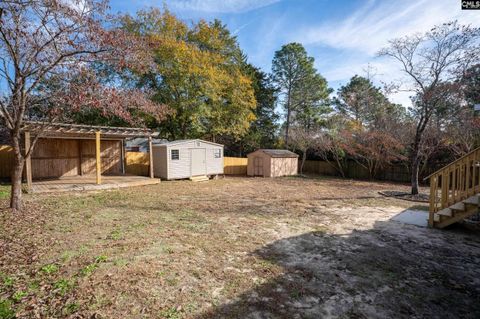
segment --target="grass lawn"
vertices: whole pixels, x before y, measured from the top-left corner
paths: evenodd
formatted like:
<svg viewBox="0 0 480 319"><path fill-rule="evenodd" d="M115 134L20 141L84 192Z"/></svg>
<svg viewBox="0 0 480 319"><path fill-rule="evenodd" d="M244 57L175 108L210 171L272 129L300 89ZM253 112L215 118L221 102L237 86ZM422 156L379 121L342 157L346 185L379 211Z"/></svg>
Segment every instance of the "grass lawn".
<svg viewBox="0 0 480 319"><path fill-rule="evenodd" d="M7 209L6 191L0 187L0 318L46 318L304 318L337 317L347 318L480 317L480 235L460 228L438 231L395 222L390 219L408 207L426 208L416 203L378 196L379 190L407 190L403 185L324 178L283 178L277 179L228 178L204 183L194 183L187 181L163 182L159 185L93 193L74 193L58 195L25 195L27 208L24 213L12 214Z"/></svg>
<svg viewBox="0 0 480 319"><path fill-rule="evenodd" d="M0 200L7 199L9 198L10 192L10 185L6 184L4 184L0 183Z"/></svg>

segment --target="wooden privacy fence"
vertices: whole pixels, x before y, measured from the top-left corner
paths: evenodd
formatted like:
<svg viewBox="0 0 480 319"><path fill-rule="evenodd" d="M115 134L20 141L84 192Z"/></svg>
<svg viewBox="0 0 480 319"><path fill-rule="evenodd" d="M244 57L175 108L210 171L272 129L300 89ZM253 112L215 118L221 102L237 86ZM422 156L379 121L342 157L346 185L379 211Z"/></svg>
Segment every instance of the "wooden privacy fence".
<svg viewBox="0 0 480 319"><path fill-rule="evenodd" d="M323 161L310 161L308 160L304 162L303 173L311 173L323 175L328 175L332 176L339 175L339 174L334 167L327 162ZM299 174L300 172L301 160L299 160Z"/></svg>
<svg viewBox="0 0 480 319"><path fill-rule="evenodd" d="M143 176L149 176L149 153L139 152L126 152L125 157L125 172L128 174Z"/></svg>
<svg viewBox="0 0 480 319"><path fill-rule="evenodd" d="M0 178L3 179L10 178L11 174L11 170L13 165L13 149L11 146L7 145L0 145Z"/></svg>
<svg viewBox="0 0 480 319"><path fill-rule="evenodd" d="M399 164L387 166L378 172L377 173L374 179L398 182L410 182L410 174L408 168L404 165ZM337 176L341 175L332 165L325 161L313 161L307 160L304 165L303 173L319 174L322 175ZM369 179L370 177L367 169L354 161L348 161L344 166L344 171L345 177L353 179ZM301 164L299 160L299 169Z"/></svg>
<svg viewBox="0 0 480 319"><path fill-rule="evenodd" d="M248 159L246 158L228 157L224 157L224 174L227 175L246 175L247 173L247 169Z"/></svg>

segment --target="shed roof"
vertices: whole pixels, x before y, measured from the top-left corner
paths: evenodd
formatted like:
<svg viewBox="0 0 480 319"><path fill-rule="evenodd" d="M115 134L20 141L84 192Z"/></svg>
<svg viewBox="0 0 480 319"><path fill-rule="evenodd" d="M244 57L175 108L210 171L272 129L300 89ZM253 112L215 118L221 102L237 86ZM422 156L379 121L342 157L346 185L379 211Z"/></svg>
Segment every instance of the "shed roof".
<svg viewBox="0 0 480 319"><path fill-rule="evenodd" d="M299 156L299 155L295 153L288 150L282 149L260 149L252 153L258 152L262 152L274 158L295 158Z"/></svg>
<svg viewBox="0 0 480 319"><path fill-rule="evenodd" d="M198 142L197 141L209 144L216 145L222 147L224 147L224 145L212 142L199 139L182 139L184 140L179 140L171 141L155 145L156 146L170 146L177 145L194 142Z"/></svg>
<svg viewBox="0 0 480 319"><path fill-rule="evenodd" d="M133 147L137 147L139 148L141 152L148 152L149 144L149 139L144 137L132 137L134 138L130 138L126 139L125 147L128 149L128 148ZM166 140L162 139L155 138L153 139L152 140L152 145L158 145L166 142Z"/></svg>
<svg viewBox="0 0 480 319"><path fill-rule="evenodd" d="M30 131L34 134L38 134L43 137L69 137L73 138L78 137L91 137L96 132L100 132L101 136L105 138L115 138L138 137L145 137L158 135L151 130L144 128L114 127L73 124L61 123L55 123L32 121L24 121L24 126L22 127L22 131Z"/></svg>

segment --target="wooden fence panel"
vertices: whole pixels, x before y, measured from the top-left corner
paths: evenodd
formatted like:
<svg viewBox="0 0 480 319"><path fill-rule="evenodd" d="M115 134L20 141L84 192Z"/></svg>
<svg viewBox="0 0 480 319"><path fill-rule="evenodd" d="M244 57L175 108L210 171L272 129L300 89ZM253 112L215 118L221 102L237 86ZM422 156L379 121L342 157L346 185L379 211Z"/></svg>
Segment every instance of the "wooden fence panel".
<svg viewBox="0 0 480 319"><path fill-rule="evenodd" d="M398 182L410 182L410 175L407 167L401 164L386 166L385 168L377 173L376 179ZM313 161L307 160L304 165L303 172L307 173L334 176L340 176L340 173L331 165L324 161ZM350 161L344 166L346 178L355 179L369 179L370 177L367 169L354 161ZM427 172L422 175L428 174Z"/></svg>
<svg viewBox="0 0 480 319"><path fill-rule="evenodd" d="M11 177L11 171L13 164L13 149L11 146L7 145L0 145L0 178L2 179L6 179Z"/></svg>
<svg viewBox="0 0 480 319"><path fill-rule="evenodd" d="M126 152L125 157L126 157L125 170L127 174L142 176L149 176L149 153L139 152Z"/></svg>
<svg viewBox="0 0 480 319"><path fill-rule="evenodd" d="M247 169L248 159L246 158L228 157L224 157L224 174L227 175L246 175L247 173Z"/></svg>
<svg viewBox="0 0 480 319"><path fill-rule="evenodd" d="M361 165L354 161L348 161L348 163L346 166L346 177L353 179L357 179L366 180L370 179L370 175L368 169L362 166ZM379 172L378 177L379 179L381 175Z"/></svg>
<svg viewBox="0 0 480 319"><path fill-rule="evenodd" d="M323 161L312 161L308 160L304 162L303 173L311 173L323 175L335 176L339 175L339 174L334 167L327 162ZM299 160L299 167L301 164L301 160Z"/></svg>

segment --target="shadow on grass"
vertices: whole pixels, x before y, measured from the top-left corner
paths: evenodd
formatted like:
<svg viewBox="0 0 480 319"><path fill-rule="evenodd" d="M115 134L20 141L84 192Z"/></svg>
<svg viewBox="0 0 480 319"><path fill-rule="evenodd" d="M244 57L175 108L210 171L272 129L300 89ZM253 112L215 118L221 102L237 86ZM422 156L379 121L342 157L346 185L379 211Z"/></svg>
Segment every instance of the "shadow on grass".
<svg viewBox="0 0 480 319"><path fill-rule="evenodd" d="M480 257L480 238L477 233L473 238L465 235L410 226L404 226L394 221L376 222L373 229L365 231L355 231L347 235L331 235L321 232L313 232L276 241L253 253L269 262L282 266L284 274L213 309L196 318L316 318L329 317L352 318L409 318L413 316L431 318L480 318L480 304L478 298L480 287L478 280L480 273L476 260Z"/></svg>

